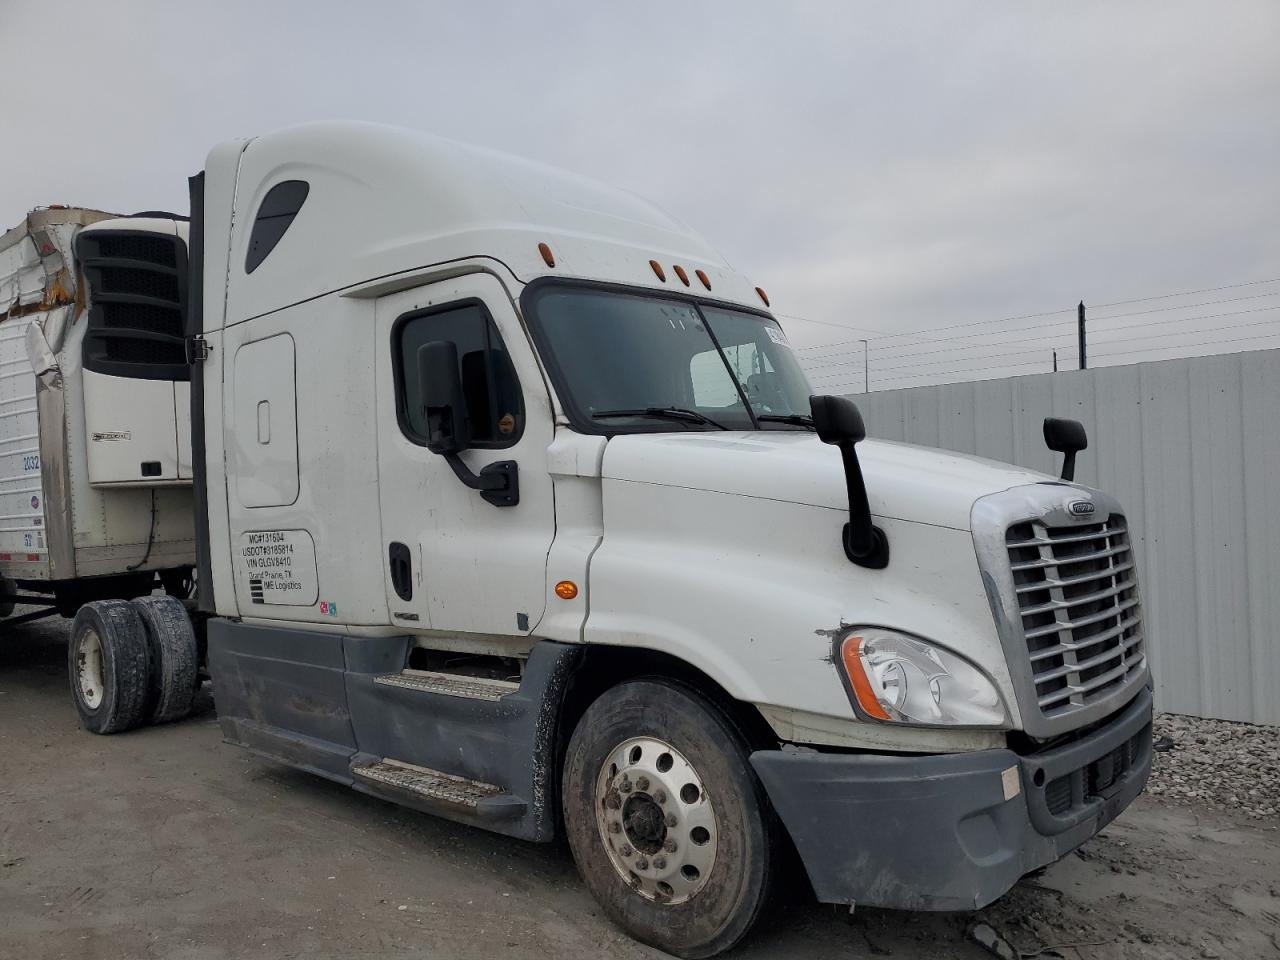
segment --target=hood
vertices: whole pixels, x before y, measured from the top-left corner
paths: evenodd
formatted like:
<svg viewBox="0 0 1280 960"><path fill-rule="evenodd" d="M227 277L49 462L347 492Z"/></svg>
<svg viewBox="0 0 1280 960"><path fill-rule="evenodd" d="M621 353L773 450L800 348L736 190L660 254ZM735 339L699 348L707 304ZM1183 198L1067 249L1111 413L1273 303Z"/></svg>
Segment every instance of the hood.
<svg viewBox="0 0 1280 960"><path fill-rule="evenodd" d="M607 443L602 464L602 478L693 489L836 509L847 511L848 504L840 451L806 431L764 431L756 432L694 432L679 434L636 434L616 436ZM1024 484L1061 482L1052 476L985 459L929 447L869 439L857 447L874 516L969 530L972 504L982 496Z"/></svg>

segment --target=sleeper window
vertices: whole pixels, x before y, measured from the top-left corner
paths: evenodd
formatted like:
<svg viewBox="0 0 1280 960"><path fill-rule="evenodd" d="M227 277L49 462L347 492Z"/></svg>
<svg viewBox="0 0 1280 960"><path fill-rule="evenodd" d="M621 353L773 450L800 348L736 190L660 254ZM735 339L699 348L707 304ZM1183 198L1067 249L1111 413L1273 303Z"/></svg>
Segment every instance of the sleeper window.
<svg viewBox="0 0 1280 960"><path fill-rule="evenodd" d="M417 363L418 349L431 342L444 341L456 344L465 410L472 446L483 448L509 447L518 440L523 430L524 414L520 387L512 364L493 321L479 302L472 302L426 313L406 316L398 325L395 345L401 420L406 434L417 443L426 443L427 427Z"/></svg>

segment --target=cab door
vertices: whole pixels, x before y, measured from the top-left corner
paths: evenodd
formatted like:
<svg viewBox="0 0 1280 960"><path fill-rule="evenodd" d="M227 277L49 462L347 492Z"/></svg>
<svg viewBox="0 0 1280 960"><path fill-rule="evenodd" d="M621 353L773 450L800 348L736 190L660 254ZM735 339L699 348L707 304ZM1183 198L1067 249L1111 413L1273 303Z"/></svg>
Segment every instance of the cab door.
<svg viewBox="0 0 1280 960"><path fill-rule="evenodd" d="M555 431L547 390L525 333L504 286L489 274L477 273L384 296L376 301L378 480L386 587L392 623L409 630L506 635L530 634L546 609L546 559L555 531L553 492L547 468L547 449ZM451 341L456 348L471 446L458 455L461 467L474 476L498 460L514 462L519 502L499 506L465 484L449 460L428 450L418 350L432 341Z"/></svg>

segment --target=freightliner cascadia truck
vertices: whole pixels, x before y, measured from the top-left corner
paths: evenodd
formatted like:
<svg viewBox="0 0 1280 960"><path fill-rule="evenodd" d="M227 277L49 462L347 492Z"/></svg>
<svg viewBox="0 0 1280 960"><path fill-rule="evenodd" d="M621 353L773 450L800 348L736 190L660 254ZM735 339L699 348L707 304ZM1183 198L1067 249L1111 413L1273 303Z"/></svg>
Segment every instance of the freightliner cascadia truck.
<svg viewBox="0 0 1280 960"><path fill-rule="evenodd" d="M192 182L185 295L197 602L156 597L146 618L119 600L90 601L76 615L71 640L72 694L95 730L132 726L187 673L169 661L199 659L208 671L225 740L378 797L529 841L566 837L585 883L610 917L633 937L684 957L709 957L738 943L761 913L784 861L796 857L821 902L932 910L978 909L1098 832L1139 794L1149 773L1152 697L1132 543L1119 503L1069 479L1084 434L1070 421L1046 421L1046 440L1066 455L1062 478L933 449L869 440L852 401L812 393L765 295L685 225L641 199L560 171L406 130L326 122L217 146Z"/></svg>

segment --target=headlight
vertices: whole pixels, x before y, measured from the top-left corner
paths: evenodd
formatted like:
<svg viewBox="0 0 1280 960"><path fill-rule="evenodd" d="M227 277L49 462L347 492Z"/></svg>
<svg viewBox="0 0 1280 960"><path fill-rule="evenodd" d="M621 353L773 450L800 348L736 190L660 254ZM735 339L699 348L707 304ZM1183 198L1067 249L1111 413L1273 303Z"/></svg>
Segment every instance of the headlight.
<svg viewBox="0 0 1280 960"><path fill-rule="evenodd" d="M994 683L974 665L953 652L928 642L883 628L857 628L841 642L841 658L851 691L851 699L860 713L872 719L913 724L987 727L1004 725L1008 716Z"/></svg>

